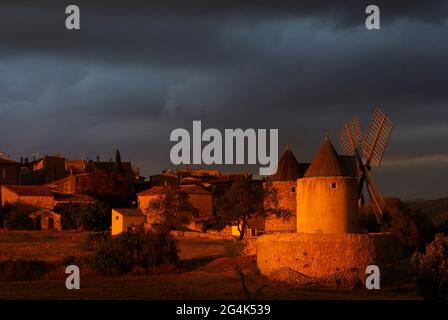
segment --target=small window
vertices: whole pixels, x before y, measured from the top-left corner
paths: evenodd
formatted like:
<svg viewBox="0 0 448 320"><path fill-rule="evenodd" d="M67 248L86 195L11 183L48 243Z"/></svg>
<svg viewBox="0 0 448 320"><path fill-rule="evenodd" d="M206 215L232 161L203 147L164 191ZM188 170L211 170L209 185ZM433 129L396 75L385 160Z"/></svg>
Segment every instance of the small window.
<svg viewBox="0 0 448 320"><path fill-rule="evenodd" d="M331 184L331 188L334 189L336 189L336 182L332 182Z"/></svg>
<svg viewBox="0 0 448 320"><path fill-rule="evenodd" d="M5 179L6 177L6 169L4 168L2 168L2 179Z"/></svg>
<svg viewBox="0 0 448 320"><path fill-rule="evenodd" d="M292 193L295 193L296 189L295 187L292 187L291 190Z"/></svg>
<svg viewBox="0 0 448 320"><path fill-rule="evenodd" d="M119 216L118 215L114 218L117 220L119 220Z"/></svg>

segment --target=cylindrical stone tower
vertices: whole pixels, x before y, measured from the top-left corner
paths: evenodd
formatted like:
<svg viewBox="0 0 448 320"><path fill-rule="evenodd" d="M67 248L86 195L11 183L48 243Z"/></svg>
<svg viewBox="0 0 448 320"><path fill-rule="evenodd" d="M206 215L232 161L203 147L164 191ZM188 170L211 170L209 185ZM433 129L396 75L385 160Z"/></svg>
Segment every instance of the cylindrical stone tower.
<svg viewBox="0 0 448 320"><path fill-rule="evenodd" d="M358 178L355 160L353 157L343 156L339 156L336 152L327 136L318 153L305 174L303 178L297 180L297 232L302 233L359 233L358 198Z"/></svg>

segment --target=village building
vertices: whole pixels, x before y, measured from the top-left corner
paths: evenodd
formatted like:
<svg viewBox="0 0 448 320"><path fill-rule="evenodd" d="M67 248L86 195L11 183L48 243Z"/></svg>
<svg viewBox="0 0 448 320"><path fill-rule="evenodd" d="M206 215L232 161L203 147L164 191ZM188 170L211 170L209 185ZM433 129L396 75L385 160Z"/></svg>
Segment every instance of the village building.
<svg viewBox="0 0 448 320"><path fill-rule="evenodd" d="M69 203L93 203L95 200L91 197L85 194L65 193L54 191L49 186L33 185L8 185L4 186L1 186L1 204L21 202L41 208L52 210L59 205Z"/></svg>
<svg viewBox="0 0 448 320"><path fill-rule="evenodd" d="M85 193L87 189L87 181L89 177L90 173L80 173L76 174L71 174L68 176L59 180L46 184L52 190L63 193L72 194L76 193L81 194Z"/></svg>
<svg viewBox="0 0 448 320"><path fill-rule="evenodd" d="M146 217L139 208L112 208L112 227L111 234L115 235L131 230L136 227L140 226L146 223Z"/></svg>
<svg viewBox="0 0 448 320"><path fill-rule="evenodd" d="M59 155L53 156L46 156L40 159L33 161L29 163L24 163L22 167L21 178L22 184L31 185L40 185L52 182L62 178L66 176L65 164L66 160L65 158Z"/></svg>
<svg viewBox="0 0 448 320"><path fill-rule="evenodd" d="M20 183L20 167L22 165L18 162L0 156L0 185L16 185Z"/></svg>
<svg viewBox="0 0 448 320"><path fill-rule="evenodd" d="M61 219L61 215L50 210L46 209L41 209L39 210L34 212L30 214L30 218L31 218L35 225L35 230L54 230L61 231L62 229Z"/></svg>
<svg viewBox="0 0 448 320"><path fill-rule="evenodd" d="M2 185L1 188L1 202L3 207L7 203L13 203L20 202L32 205L41 208L52 210L54 207L55 203L53 194L49 188L45 186L38 186L16 185Z"/></svg>
<svg viewBox="0 0 448 320"><path fill-rule="evenodd" d="M4 157L0 155L0 186L5 185L15 185L20 184L20 168L21 164L8 158ZM0 189L0 199L1 197L1 187Z"/></svg>
<svg viewBox="0 0 448 320"><path fill-rule="evenodd" d="M86 194L72 193L65 193L59 192L52 190L55 206L56 207L60 205L76 203L81 204L87 204L94 203L95 201L96 200L92 197Z"/></svg>

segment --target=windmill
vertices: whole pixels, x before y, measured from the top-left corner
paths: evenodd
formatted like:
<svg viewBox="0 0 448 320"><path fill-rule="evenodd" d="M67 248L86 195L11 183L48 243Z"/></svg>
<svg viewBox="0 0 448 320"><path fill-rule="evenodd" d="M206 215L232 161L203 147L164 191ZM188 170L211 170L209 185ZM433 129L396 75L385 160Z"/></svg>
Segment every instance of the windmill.
<svg viewBox="0 0 448 320"><path fill-rule="evenodd" d="M367 136L363 134L358 117L353 118L352 120L346 123L340 132L339 137L339 142L344 152L350 155L354 155L361 175L358 188L358 199L361 207L364 203L363 192L364 184L366 184L371 203L377 220L379 224L385 207L385 202L375 184L371 174L371 164L379 167L393 128L393 123L386 113L377 107L374 112L368 129Z"/></svg>

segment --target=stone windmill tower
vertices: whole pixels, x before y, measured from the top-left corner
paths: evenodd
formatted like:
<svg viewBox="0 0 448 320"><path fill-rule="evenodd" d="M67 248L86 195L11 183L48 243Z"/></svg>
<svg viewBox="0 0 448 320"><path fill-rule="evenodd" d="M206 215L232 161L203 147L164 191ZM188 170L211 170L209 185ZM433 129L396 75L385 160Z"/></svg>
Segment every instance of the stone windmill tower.
<svg viewBox="0 0 448 320"><path fill-rule="evenodd" d="M269 177L269 181L276 189L278 193L280 207L288 210L293 214L287 218L279 218L273 215L268 217L265 222L265 232L271 233L274 232L296 232L296 219L297 197L296 195L297 179L302 178L310 163L299 163L292 152L287 146L278 163L277 172L273 175Z"/></svg>
<svg viewBox="0 0 448 320"><path fill-rule="evenodd" d="M326 136L317 154L303 177L297 180L297 232L312 233L359 233L358 207L358 172L354 156L341 156L337 154L329 138Z"/></svg>

